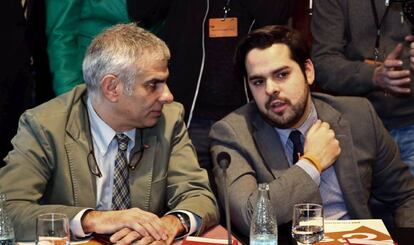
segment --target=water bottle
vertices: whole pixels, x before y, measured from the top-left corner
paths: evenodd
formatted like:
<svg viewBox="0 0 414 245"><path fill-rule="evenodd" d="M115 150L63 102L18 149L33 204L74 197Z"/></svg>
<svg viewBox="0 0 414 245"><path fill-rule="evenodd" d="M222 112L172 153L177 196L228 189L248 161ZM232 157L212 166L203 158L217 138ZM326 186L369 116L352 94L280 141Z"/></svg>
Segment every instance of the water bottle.
<svg viewBox="0 0 414 245"><path fill-rule="evenodd" d="M14 229L7 214L5 209L6 201L6 194L0 193L0 245L14 245L15 243Z"/></svg>
<svg viewBox="0 0 414 245"><path fill-rule="evenodd" d="M250 231L250 245L277 245L278 241L277 229L277 225L276 218L271 205L269 195L269 186L266 182L262 184L259 184L258 192L258 198L251 222Z"/></svg>

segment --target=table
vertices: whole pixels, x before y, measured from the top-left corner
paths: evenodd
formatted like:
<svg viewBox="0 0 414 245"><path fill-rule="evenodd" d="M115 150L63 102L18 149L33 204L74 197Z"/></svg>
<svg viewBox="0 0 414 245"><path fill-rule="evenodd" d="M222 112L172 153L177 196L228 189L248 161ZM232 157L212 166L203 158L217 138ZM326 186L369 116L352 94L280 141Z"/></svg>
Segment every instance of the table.
<svg viewBox="0 0 414 245"><path fill-rule="evenodd" d="M394 227L393 229L389 229L389 232L393 240L399 245L413 245L414 243L414 228L396 228ZM291 237L289 232L285 231L286 232L279 233L279 241L278 245L294 245L298 244Z"/></svg>
<svg viewBox="0 0 414 245"><path fill-rule="evenodd" d="M414 245L414 228L394 228L389 230L389 232L394 241L398 243L398 245ZM279 228L279 238L278 245L293 245L297 243L292 238L290 234L290 225L285 225ZM203 237L223 239L227 239L227 232L225 228L219 225L211 229L204 234L203 233ZM242 238L238 236L233 236L233 240L234 239L238 240L239 244L248 244L248 240L246 237ZM181 244L181 241L178 241L173 244L177 245ZM98 245L97 243L92 245Z"/></svg>
<svg viewBox="0 0 414 245"><path fill-rule="evenodd" d="M223 239L227 239L227 231L223 226L219 225L218 225L214 227L205 232L201 237L210 238ZM100 245L111 244L102 240L92 239L82 244L89 245ZM178 240L174 242L173 245L180 245L182 242L182 240ZM239 244L241 244L237 238L233 236L233 239L238 240Z"/></svg>
<svg viewBox="0 0 414 245"><path fill-rule="evenodd" d="M394 241L398 243L398 245L410 245L414 244L414 228L394 228L389 230L390 234Z"/></svg>
<svg viewBox="0 0 414 245"><path fill-rule="evenodd" d="M394 241L398 243L398 245L414 245L414 228L394 228L389 230L389 232ZM283 226L279 228L278 245L296 245L296 242L291 238L289 226ZM227 233L226 229L222 226L218 225L218 226L212 228L203 234L202 237L211 238L223 239L227 239ZM76 244L87 245L103 245L108 244L104 242L93 239L86 242L76 242ZM247 237L243 237L237 234L232 238L237 240L240 245L245 244L247 245L249 241ZM34 242L30 243L23 243L19 242L18 244L23 245L34 245ZM174 242L174 245L179 245L183 242L180 240Z"/></svg>
<svg viewBox="0 0 414 245"><path fill-rule="evenodd" d="M202 237L208 238L225 239L227 240L227 231L223 226L219 225L216 226L210 229L201 236ZM182 240L178 240L173 243L175 245L180 245L182 242ZM233 239L238 240L236 237L232 236ZM240 245L240 242L239 243Z"/></svg>

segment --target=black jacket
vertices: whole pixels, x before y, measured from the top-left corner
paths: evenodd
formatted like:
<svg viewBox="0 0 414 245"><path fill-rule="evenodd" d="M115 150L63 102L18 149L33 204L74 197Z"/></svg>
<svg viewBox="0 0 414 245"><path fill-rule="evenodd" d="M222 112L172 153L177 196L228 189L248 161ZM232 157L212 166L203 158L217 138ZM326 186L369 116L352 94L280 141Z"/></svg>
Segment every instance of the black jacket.
<svg viewBox="0 0 414 245"><path fill-rule="evenodd" d="M168 45L171 51L170 76L168 83L176 101L183 103L185 108L187 118L194 97L202 60L202 24L207 8L207 1L209 5L208 17L205 23L205 44L206 56L200 88L194 113L194 117L217 120L244 104L247 100L241 78L233 72L233 55L238 42L248 33L252 24L253 29L271 24L286 24L291 14L295 1L289 0L230 0L230 10L228 17L238 17L238 37L214 38L208 38L208 18L221 18L225 15L223 10L226 0L157 0L145 1L127 0L129 14L131 18L145 26L152 26L158 23L163 22L159 35Z"/></svg>

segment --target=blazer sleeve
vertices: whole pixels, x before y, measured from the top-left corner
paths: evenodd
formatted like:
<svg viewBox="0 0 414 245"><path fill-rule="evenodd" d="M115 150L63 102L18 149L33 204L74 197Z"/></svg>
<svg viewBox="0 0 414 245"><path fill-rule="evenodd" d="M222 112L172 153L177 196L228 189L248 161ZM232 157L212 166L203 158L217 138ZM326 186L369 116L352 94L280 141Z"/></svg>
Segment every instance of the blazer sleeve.
<svg viewBox="0 0 414 245"><path fill-rule="evenodd" d="M7 204L6 209L14 225L17 241L31 241L35 240L36 228L36 218L39 214L52 212L63 213L67 215L70 220L72 218L85 207L77 207L61 205L52 205L42 204L43 200L48 197L47 188L48 184L53 174L55 167L56 160L53 156L52 152L54 147L49 140L52 136L45 133L45 132L34 116L27 111L20 119L18 132L12 141L14 148L5 159L6 166L0 169L0 192L7 194Z"/></svg>
<svg viewBox="0 0 414 245"><path fill-rule="evenodd" d="M402 162L397 145L394 140L388 132L375 112L371 104L367 102L372 120L373 128L375 132L375 140L377 152L375 162L373 167L372 186L372 194L379 200L391 206L394 211L394 221L396 226L401 227L414 227L414 178L409 170L407 165Z"/></svg>
<svg viewBox="0 0 414 245"><path fill-rule="evenodd" d="M187 130L184 121L184 111L181 106L180 113L180 120L178 120L174 127L171 152L168 170L167 192L168 206L169 210L187 210L199 216L202 220L201 228L197 231L198 235L219 222L219 213L216 199L211 190L206 171L199 166L194 148L188 136Z"/></svg>
<svg viewBox="0 0 414 245"><path fill-rule="evenodd" d="M83 54L80 53L78 39L80 19L82 0L46 0L46 23L47 49L51 71L53 78L53 88L56 94L58 95L68 91L83 81L82 76L82 64Z"/></svg>
<svg viewBox="0 0 414 245"><path fill-rule="evenodd" d="M374 85L372 81L372 76L376 65L373 65L364 63L363 60L349 60L346 56L345 49L348 41L346 35L346 29L348 18L345 7L348 1L334 0L323 0L314 2L313 12L311 24L311 29L313 37L312 55L312 59L315 65L316 75L316 79L321 88L341 94L346 93L346 95L364 95L374 90Z"/></svg>
<svg viewBox="0 0 414 245"><path fill-rule="evenodd" d="M250 222L257 199L258 190L258 183L268 182L270 186L270 200L277 217L277 223L280 225L291 221L292 217L292 208L295 203L306 202L320 203L322 202L318 187L312 179L302 168L295 166L284 170L280 170L280 177L273 177L257 150L255 144L249 139L251 132L244 132L245 128L234 127L229 123L223 120L213 125L210 134L212 141L211 149L214 167L213 171L217 185L218 193L220 202L224 207L224 187L222 181L222 172L216 160L217 155L223 151L229 153L231 157L231 162L227 172L229 197L230 201L231 217L233 225L245 235L249 236Z"/></svg>

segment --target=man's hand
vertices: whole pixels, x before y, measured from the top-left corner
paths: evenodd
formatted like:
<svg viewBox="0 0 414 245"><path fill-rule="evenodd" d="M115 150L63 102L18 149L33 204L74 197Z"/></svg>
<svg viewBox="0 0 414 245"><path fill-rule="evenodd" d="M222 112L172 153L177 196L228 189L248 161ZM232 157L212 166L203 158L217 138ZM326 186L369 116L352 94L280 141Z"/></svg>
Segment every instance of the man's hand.
<svg viewBox="0 0 414 245"><path fill-rule="evenodd" d="M339 155L341 150L339 145L339 141L335 137L335 133L330 127L328 123L318 120L309 130L305 138L304 151L304 155L309 155L317 158L321 165L320 167L324 170L333 164L333 162L337 159Z"/></svg>
<svg viewBox="0 0 414 245"><path fill-rule="evenodd" d="M410 52L409 50L410 58L410 70L413 71L414 71L414 35L408 35L405 37L405 41L409 43L410 45Z"/></svg>
<svg viewBox="0 0 414 245"><path fill-rule="evenodd" d="M167 240L170 232L164 225L164 222L156 215L142 210L138 208L131 208L133 209L114 211L91 211L85 214L82 218L82 226L85 233L91 233L93 232L101 234L110 234L125 231L124 227L129 229L135 232L137 237L146 237L150 236L157 240Z"/></svg>
<svg viewBox="0 0 414 245"><path fill-rule="evenodd" d="M373 76L373 83L378 87L385 91L397 94L406 94L410 93L410 80L411 82L410 74L410 70L404 69L402 68L403 63L400 59L403 49L403 45L400 43L387 56L384 62L379 66L375 68ZM414 70L414 58L410 58L411 69ZM410 55L412 51L412 57L414 57L414 52L411 48Z"/></svg>
<svg viewBox="0 0 414 245"><path fill-rule="evenodd" d="M168 245L173 243L174 239L178 234L182 234L185 230L179 219L174 215L169 214L161 218L161 221L164 227L167 227L167 234L168 238L164 240L157 240L153 238L155 237L149 236L143 236L139 233L129 228L125 228L117 232L111 236L110 240L112 243L116 243L120 245L129 244L133 243L137 245L147 245L145 244L158 245L166 244Z"/></svg>

